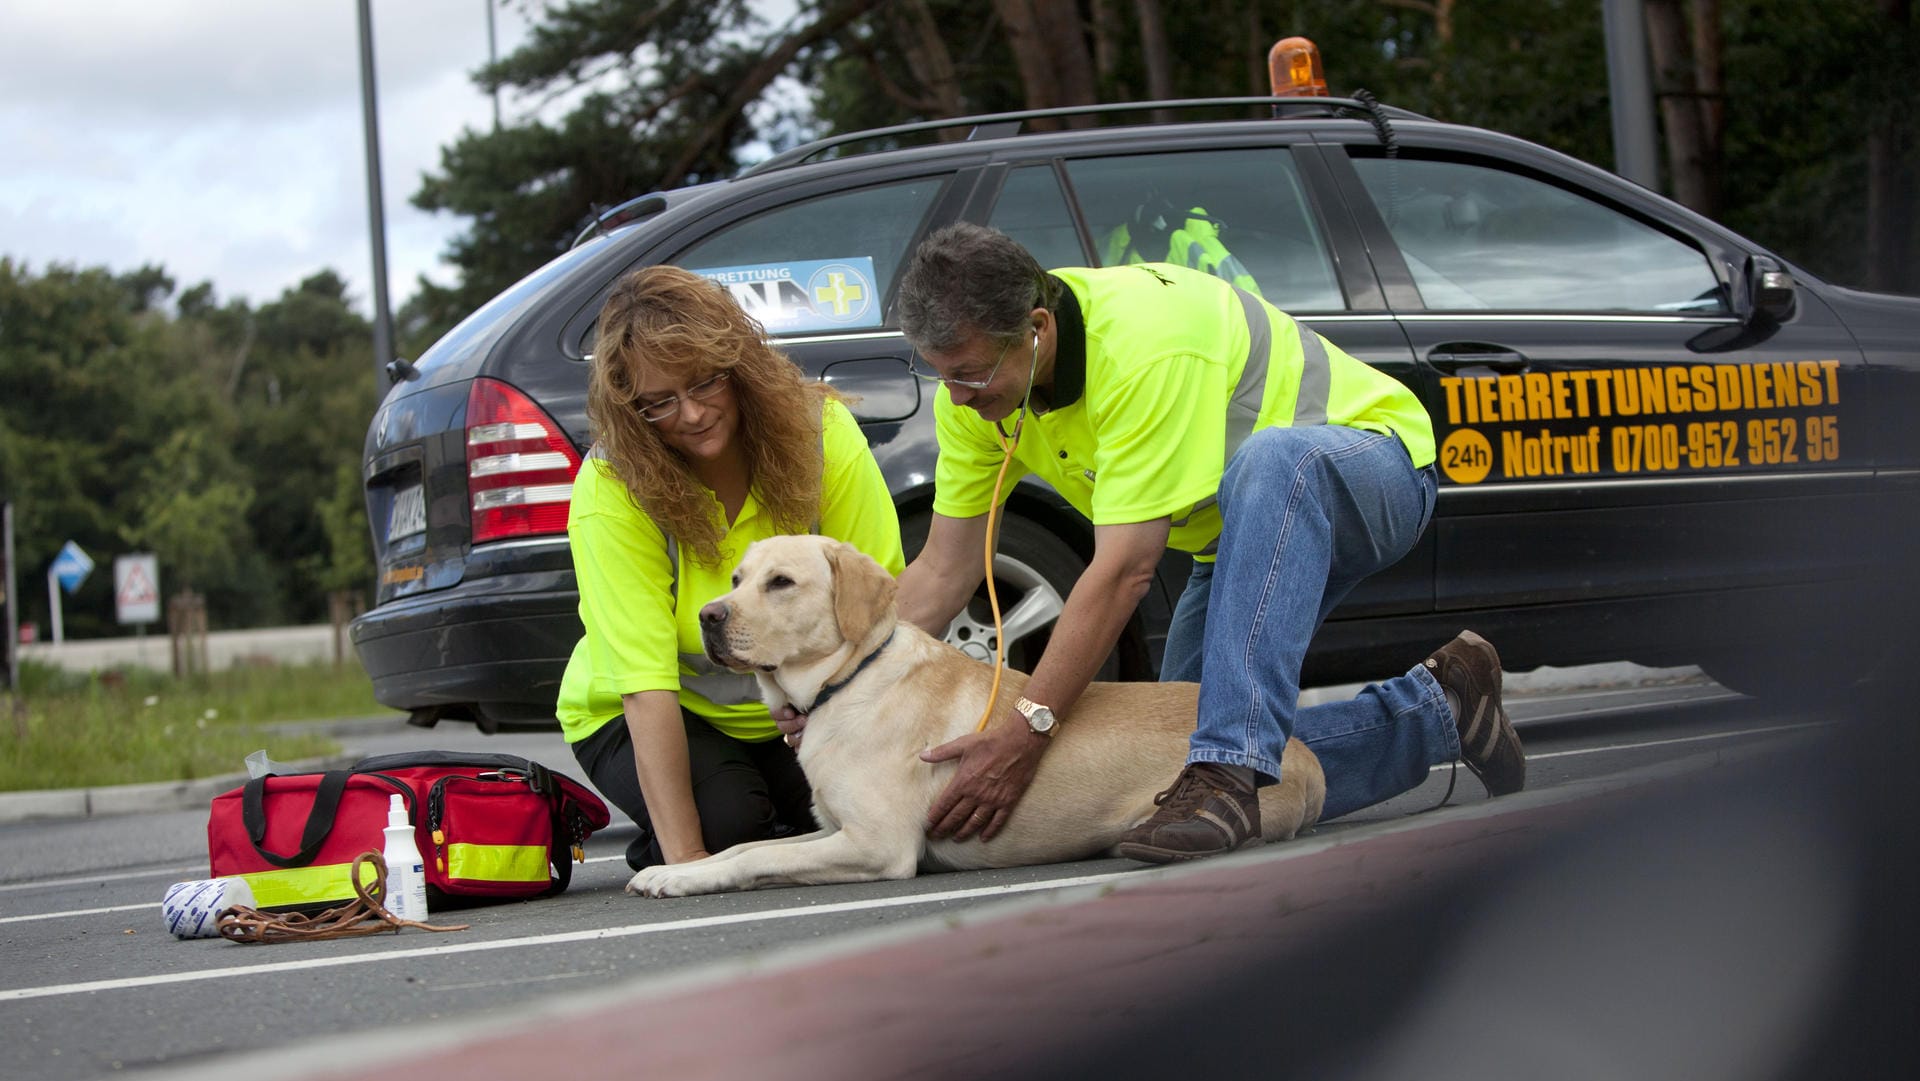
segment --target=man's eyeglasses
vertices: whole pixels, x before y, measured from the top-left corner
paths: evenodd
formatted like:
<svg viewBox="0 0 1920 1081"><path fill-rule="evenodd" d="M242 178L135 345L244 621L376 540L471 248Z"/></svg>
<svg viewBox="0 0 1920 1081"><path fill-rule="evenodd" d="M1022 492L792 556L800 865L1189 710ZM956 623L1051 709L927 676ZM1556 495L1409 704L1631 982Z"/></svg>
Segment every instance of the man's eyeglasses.
<svg viewBox="0 0 1920 1081"><path fill-rule="evenodd" d="M681 410L681 399L678 395L638 405L637 410L647 422L658 424L676 415ZM726 387L732 374L728 371L721 371L711 377L686 389L686 396L695 400L710 399Z"/></svg>
<svg viewBox="0 0 1920 1081"><path fill-rule="evenodd" d="M997 374L999 368L1004 362L1013 345L1017 344L1017 339L1002 349L993 367L983 379L948 378L920 367L925 361L916 352L909 358L909 367L911 374L924 381L943 383L950 387L958 387L970 389L982 389L990 385Z"/></svg>

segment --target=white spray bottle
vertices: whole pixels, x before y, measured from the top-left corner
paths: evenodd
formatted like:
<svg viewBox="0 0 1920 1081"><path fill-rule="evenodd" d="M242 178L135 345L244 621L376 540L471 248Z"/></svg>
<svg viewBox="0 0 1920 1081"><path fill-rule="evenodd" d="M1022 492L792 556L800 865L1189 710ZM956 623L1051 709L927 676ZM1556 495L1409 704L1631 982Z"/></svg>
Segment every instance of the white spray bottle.
<svg viewBox="0 0 1920 1081"><path fill-rule="evenodd" d="M404 797L396 793L390 796L388 823L384 830L383 857L387 866L387 891L384 906L397 918L424 922L428 916L426 889L423 860L416 841L414 828L409 821Z"/></svg>

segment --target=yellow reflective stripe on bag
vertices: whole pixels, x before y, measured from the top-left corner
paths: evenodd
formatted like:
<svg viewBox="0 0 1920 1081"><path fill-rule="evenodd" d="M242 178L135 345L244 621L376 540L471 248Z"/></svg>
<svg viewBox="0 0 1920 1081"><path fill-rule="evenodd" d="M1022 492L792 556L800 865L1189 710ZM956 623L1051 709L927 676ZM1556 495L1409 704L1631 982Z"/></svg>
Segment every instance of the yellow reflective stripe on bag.
<svg viewBox="0 0 1920 1081"><path fill-rule="evenodd" d="M332 864L246 873L230 876L246 881L254 896L254 907L262 910L339 904L353 899L355 894L350 881L351 864ZM362 882L370 887L378 872L370 861L362 867Z"/></svg>
<svg viewBox="0 0 1920 1081"><path fill-rule="evenodd" d="M456 881L474 881L546 883L549 879L549 854L546 845L498 845L454 842L447 846L447 878Z"/></svg>

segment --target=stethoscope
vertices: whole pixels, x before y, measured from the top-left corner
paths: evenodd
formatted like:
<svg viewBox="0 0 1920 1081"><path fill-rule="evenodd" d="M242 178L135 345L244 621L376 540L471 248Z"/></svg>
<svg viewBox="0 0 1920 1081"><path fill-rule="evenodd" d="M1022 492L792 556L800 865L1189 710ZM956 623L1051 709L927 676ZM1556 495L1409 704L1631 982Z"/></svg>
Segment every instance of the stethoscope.
<svg viewBox="0 0 1920 1081"><path fill-rule="evenodd" d="M976 732L984 730L994 711L1004 669L1005 645L1001 614L993 572L993 562L996 528L1005 476L1015 454L1027 419L1031 410L1031 398L1037 371L1038 333L1036 329L1026 389L1018 409L1018 416L1011 436L1004 428L1004 418L993 423L1003 450L1003 460L996 478L993 495L989 510L983 556L984 570L995 632L994 676L988 701L976 728Z"/></svg>

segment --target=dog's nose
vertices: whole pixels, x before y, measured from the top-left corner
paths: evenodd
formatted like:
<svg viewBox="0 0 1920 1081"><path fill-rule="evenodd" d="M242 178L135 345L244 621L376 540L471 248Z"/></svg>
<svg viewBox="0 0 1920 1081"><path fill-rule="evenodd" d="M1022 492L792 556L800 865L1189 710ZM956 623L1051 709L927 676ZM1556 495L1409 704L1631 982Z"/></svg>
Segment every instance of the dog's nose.
<svg viewBox="0 0 1920 1081"><path fill-rule="evenodd" d="M709 603L701 608L699 615L700 622L704 625L717 625L725 622L728 612L727 605L719 600Z"/></svg>

